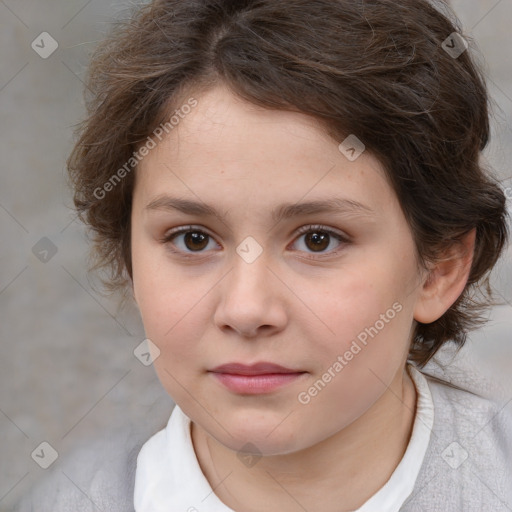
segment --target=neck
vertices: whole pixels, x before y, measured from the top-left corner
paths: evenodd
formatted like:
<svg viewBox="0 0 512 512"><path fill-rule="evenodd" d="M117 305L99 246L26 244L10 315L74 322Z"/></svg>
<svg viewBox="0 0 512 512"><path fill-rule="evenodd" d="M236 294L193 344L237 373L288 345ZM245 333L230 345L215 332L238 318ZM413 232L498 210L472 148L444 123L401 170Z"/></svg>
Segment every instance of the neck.
<svg viewBox="0 0 512 512"><path fill-rule="evenodd" d="M251 468L241 465L236 453L218 442L194 422L191 426L192 439L200 467L215 493L223 503L237 512L254 512L269 508L286 512L302 512L306 510L340 511L357 509L385 484L405 453L411 434L415 415L416 393L414 385L406 370L399 372L391 385L375 404L354 422L332 436L313 446L290 454L263 457Z"/></svg>

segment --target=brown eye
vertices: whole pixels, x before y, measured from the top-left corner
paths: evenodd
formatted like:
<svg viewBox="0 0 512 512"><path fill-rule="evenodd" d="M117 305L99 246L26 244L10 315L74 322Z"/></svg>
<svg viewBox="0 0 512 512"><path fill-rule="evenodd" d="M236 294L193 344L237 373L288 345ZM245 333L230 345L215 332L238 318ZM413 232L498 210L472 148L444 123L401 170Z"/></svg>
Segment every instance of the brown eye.
<svg viewBox="0 0 512 512"><path fill-rule="evenodd" d="M207 245L208 239L208 235L200 232L187 232L184 237L184 243L187 248L193 251L197 250L201 250L205 248L208 244Z"/></svg>
<svg viewBox="0 0 512 512"><path fill-rule="evenodd" d="M316 252L325 250L329 245L330 239L330 235L324 232L315 231L310 233L306 235L305 239L305 243L307 247Z"/></svg>
<svg viewBox="0 0 512 512"><path fill-rule="evenodd" d="M350 243L350 239L342 234L322 226L309 225L302 227L299 231L299 236L294 244L295 245L299 244L299 250L308 253L318 253L320 257L335 254L341 250L344 246ZM335 243L333 248L331 250L327 249L334 243ZM311 259L316 258L313 255Z"/></svg>
<svg viewBox="0 0 512 512"><path fill-rule="evenodd" d="M184 227L171 232L164 237L161 241L163 244L168 245L171 251L176 253L180 253L185 256L189 256L193 253L201 253L205 252L209 245L213 240L210 235L198 229L191 227Z"/></svg>

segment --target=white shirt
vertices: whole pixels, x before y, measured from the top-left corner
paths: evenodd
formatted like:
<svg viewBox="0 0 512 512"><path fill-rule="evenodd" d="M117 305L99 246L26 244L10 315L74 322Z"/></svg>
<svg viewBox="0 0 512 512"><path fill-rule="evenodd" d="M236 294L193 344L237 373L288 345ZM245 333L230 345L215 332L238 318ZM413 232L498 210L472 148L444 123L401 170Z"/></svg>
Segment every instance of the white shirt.
<svg viewBox="0 0 512 512"><path fill-rule="evenodd" d="M192 442L190 430L191 421L176 404L173 410L166 428L151 437L143 446L138 456L135 480L134 503L136 512L235 512L221 501L214 492L199 466ZM426 378L413 365L408 365L408 369L417 391L417 405L412 434L404 456L386 484L354 512L397 512L412 492L426 453L434 420L434 409L432 397Z"/></svg>

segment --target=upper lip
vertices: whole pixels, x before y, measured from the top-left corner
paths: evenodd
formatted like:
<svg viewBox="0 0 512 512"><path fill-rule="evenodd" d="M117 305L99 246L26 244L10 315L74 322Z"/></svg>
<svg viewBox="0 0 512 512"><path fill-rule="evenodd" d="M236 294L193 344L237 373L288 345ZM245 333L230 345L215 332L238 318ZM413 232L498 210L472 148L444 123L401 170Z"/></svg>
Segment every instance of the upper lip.
<svg viewBox="0 0 512 512"><path fill-rule="evenodd" d="M304 373L301 371L284 367L280 365L268 362L260 362L250 365L249 365L234 362L221 365L216 367L210 371L217 373L223 373L241 375L260 375L265 374L288 373Z"/></svg>

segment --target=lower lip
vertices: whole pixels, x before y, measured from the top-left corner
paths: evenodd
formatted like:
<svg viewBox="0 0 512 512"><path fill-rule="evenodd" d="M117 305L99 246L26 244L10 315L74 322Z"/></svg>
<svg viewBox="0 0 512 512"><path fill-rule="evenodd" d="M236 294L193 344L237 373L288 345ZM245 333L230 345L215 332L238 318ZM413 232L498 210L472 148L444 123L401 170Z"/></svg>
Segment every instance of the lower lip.
<svg viewBox="0 0 512 512"><path fill-rule="evenodd" d="M294 382L306 373L283 373L273 374L251 375L243 375L220 373L212 373L225 387L236 393L247 394L261 394L271 392L285 385Z"/></svg>

